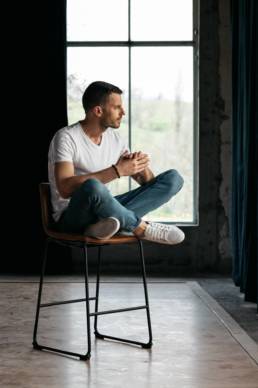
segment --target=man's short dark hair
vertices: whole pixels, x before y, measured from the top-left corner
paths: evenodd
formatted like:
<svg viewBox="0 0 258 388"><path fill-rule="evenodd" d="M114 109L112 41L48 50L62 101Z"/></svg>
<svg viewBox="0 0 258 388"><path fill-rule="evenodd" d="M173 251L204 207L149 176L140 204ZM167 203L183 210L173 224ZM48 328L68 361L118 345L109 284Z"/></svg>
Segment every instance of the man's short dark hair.
<svg viewBox="0 0 258 388"><path fill-rule="evenodd" d="M95 81L88 86L85 91L82 98L82 104L85 111L86 112L87 112L94 107L103 104L105 104L106 101L108 96L112 93L116 93L121 94L123 93L121 89L116 86L106 82L100 81Z"/></svg>

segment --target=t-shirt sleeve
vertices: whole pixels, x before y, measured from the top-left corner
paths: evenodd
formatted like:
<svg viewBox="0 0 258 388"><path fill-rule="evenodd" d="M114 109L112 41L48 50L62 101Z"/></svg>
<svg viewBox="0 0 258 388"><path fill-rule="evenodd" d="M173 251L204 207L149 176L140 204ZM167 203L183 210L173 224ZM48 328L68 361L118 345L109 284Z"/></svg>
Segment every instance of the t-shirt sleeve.
<svg viewBox="0 0 258 388"><path fill-rule="evenodd" d="M61 132L56 135L53 142L53 162L55 163L64 161L73 162L74 158L75 150L75 146L73 140L69 134L64 132L63 133Z"/></svg>

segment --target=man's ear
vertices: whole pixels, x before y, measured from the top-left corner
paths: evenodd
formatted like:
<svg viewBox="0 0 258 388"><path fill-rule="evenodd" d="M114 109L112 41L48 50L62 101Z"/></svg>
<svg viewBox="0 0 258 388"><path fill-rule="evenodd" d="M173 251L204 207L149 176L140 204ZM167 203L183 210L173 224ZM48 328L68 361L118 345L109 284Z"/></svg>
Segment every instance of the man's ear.
<svg viewBox="0 0 258 388"><path fill-rule="evenodd" d="M101 117L102 113L103 115L103 110L101 106L95 106L93 109L93 111L95 115L95 116L100 117Z"/></svg>

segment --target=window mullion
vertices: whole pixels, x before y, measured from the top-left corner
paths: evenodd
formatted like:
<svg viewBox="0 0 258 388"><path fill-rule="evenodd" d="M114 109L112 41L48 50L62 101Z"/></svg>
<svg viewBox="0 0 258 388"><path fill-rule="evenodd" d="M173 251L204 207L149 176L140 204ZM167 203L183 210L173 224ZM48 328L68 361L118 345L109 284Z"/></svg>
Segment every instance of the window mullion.
<svg viewBox="0 0 258 388"><path fill-rule="evenodd" d="M194 95L193 98L193 132L194 130L193 139L193 222L198 225L199 223L199 16L199 0L193 0L193 38L194 42L193 51L193 83L194 81L193 90Z"/></svg>
<svg viewBox="0 0 258 388"><path fill-rule="evenodd" d="M132 142L132 138L131 117L131 43L130 45L131 39L131 2L132 1L128 0L128 44L129 42L128 49L128 62L129 60L128 67L128 72L129 70L128 79L128 135L129 147L131 151ZM129 192L132 188L132 179L133 178L129 177Z"/></svg>

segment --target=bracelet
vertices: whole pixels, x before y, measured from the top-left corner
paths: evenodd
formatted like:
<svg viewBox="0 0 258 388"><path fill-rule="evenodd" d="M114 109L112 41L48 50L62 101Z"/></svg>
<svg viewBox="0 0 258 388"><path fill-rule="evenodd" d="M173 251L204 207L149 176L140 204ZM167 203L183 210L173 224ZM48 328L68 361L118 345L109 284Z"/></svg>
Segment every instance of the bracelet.
<svg viewBox="0 0 258 388"><path fill-rule="evenodd" d="M120 177L120 175L118 170L116 166L113 164L112 166L114 169L118 177L119 179Z"/></svg>

